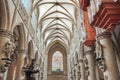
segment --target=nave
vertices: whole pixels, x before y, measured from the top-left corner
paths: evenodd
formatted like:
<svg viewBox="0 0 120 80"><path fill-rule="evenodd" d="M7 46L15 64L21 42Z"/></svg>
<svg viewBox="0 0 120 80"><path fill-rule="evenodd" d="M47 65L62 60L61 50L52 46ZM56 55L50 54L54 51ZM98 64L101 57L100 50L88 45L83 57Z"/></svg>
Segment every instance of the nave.
<svg viewBox="0 0 120 80"><path fill-rule="evenodd" d="M120 0L0 0L0 80L120 80Z"/></svg>

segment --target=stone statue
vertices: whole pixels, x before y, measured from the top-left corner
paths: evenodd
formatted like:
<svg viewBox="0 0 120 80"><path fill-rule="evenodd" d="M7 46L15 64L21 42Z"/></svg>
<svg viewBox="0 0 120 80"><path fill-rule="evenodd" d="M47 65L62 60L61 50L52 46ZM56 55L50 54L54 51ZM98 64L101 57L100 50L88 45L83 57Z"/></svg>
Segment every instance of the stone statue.
<svg viewBox="0 0 120 80"><path fill-rule="evenodd" d="M104 72L106 67L105 66L105 59L104 58L102 46L99 42L100 41L97 41L96 50L96 59L98 67Z"/></svg>
<svg viewBox="0 0 120 80"><path fill-rule="evenodd" d="M23 67L25 68L23 68L27 79L25 80L35 80L31 78L34 78L30 76L32 76L32 74L35 74L39 72L39 69L35 69L36 64L35 63L35 59L32 59L32 61L29 67L27 68Z"/></svg>
<svg viewBox="0 0 120 80"><path fill-rule="evenodd" d="M0 64L0 73L4 73L10 65L12 61L13 60L9 57L14 53L15 45L13 42L9 41L7 42L6 42L3 48L2 54L3 52L4 56L2 56L1 60L2 64Z"/></svg>

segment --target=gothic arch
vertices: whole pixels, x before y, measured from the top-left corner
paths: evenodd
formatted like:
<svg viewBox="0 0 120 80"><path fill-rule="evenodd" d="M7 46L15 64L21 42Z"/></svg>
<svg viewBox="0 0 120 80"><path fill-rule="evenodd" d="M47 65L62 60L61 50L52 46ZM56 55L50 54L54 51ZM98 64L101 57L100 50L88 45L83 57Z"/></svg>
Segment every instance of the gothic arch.
<svg viewBox="0 0 120 80"><path fill-rule="evenodd" d="M25 49L26 45L25 47L26 44L25 31L23 23L21 23L17 25L14 27L13 33L15 37L15 41L18 41L18 44L16 45L19 45L19 48L24 49Z"/></svg>
<svg viewBox="0 0 120 80"><path fill-rule="evenodd" d="M64 48L67 50L68 49L66 44L59 40L55 40L57 41L54 41L47 46L47 50L49 51L52 46L57 43L61 44L63 47Z"/></svg>
<svg viewBox="0 0 120 80"><path fill-rule="evenodd" d="M48 74L52 74L52 58L53 54L57 51L60 51L62 53L63 57L63 73L66 74L67 70L67 55L66 50L60 43L56 43L53 45L52 46L49 50L48 53Z"/></svg>
<svg viewBox="0 0 120 80"><path fill-rule="evenodd" d="M13 30L14 40L16 48L14 52L14 58L17 58L15 60L19 59L18 58L18 54L20 50L24 50L25 52L25 41L26 41L24 27L22 23L17 25L16 25Z"/></svg>

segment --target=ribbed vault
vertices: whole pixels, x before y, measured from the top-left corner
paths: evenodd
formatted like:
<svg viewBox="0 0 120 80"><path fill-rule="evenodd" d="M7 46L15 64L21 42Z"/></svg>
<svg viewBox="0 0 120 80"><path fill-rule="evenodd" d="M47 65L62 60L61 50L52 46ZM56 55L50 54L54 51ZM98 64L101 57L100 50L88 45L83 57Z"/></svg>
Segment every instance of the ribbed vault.
<svg viewBox="0 0 120 80"><path fill-rule="evenodd" d="M41 33L42 37L43 36L45 47L46 45L46 48L56 41L60 42L60 43L64 44L65 47L68 47L70 44L70 40L71 40L73 36L74 28L76 25L76 12L77 12L76 10L78 6L77 7L78 3L77 0L35 0L33 4L34 9L32 9L36 12L35 13L38 17L38 27L40 27Z"/></svg>

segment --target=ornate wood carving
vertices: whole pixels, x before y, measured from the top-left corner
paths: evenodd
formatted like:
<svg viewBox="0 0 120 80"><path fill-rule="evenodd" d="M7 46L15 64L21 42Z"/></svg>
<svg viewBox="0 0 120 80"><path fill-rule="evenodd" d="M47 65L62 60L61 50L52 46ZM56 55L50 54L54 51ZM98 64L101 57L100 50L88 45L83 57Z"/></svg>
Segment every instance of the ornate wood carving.
<svg viewBox="0 0 120 80"><path fill-rule="evenodd" d="M85 45L90 47L93 46L96 40L95 41L96 34L95 30L92 26L91 27L89 22L88 19L89 21L88 16L88 12L86 11L84 11L84 22L85 26L84 26L86 29L86 38L84 42Z"/></svg>
<svg viewBox="0 0 120 80"><path fill-rule="evenodd" d="M97 27L109 30L114 29L116 25L120 20L120 3L108 2L103 2L101 6L100 7L99 11L95 14L93 22L90 24L96 26Z"/></svg>

